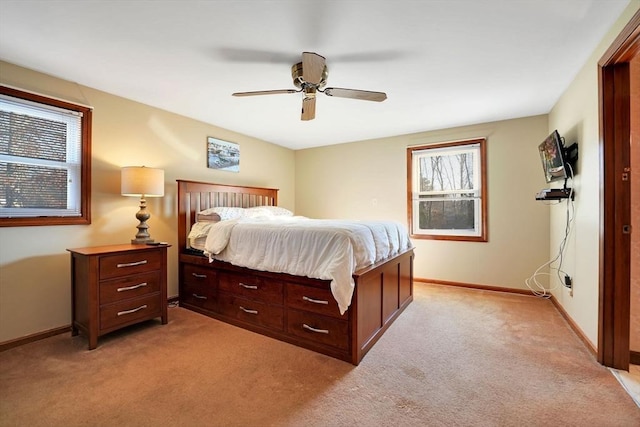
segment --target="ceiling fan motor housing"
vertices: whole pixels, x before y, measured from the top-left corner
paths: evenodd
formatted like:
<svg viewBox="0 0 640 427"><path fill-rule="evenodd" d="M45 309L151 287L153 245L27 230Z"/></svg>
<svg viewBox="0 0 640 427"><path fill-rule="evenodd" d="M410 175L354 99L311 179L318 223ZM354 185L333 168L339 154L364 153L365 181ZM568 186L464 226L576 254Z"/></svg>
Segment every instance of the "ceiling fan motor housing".
<svg viewBox="0 0 640 427"><path fill-rule="evenodd" d="M314 84L306 82L303 77L303 64L304 63L300 62L292 66L291 71L292 76L294 85L299 88L304 90L307 94L306 88L311 87L314 89L321 89L325 87L327 82L328 73L328 69L326 65L324 66L321 79L318 84Z"/></svg>

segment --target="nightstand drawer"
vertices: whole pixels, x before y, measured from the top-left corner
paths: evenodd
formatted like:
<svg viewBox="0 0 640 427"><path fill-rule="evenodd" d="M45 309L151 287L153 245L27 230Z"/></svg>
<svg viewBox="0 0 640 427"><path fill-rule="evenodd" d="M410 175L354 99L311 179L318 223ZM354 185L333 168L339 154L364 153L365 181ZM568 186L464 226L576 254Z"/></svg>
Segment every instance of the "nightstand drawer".
<svg viewBox="0 0 640 427"><path fill-rule="evenodd" d="M148 296L137 298L102 306L100 310L100 330L107 330L123 326L130 323L135 323L141 320L154 318L161 315L160 299L158 294L152 294Z"/></svg>
<svg viewBox="0 0 640 427"><path fill-rule="evenodd" d="M132 298L152 293L159 292L161 279L159 271L143 274L131 276L127 276L123 278L110 280L101 282L99 286L100 290L100 298L99 300L102 305L130 298Z"/></svg>
<svg viewBox="0 0 640 427"><path fill-rule="evenodd" d="M101 280L125 276L140 273L148 272L154 270L160 270L162 257L160 252L156 250L150 250L148 251L138 251L121 254L104 256L100 257L99 276Z"/></svg>

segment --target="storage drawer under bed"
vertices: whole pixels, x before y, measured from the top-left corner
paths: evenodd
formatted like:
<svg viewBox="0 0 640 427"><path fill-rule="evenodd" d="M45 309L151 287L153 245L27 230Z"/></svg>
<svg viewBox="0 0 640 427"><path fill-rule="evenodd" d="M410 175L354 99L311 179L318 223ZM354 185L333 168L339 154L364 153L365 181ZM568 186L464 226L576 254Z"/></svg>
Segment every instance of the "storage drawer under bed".
<svg viewBox="0 0 640 427"><path fill-rule="evenodd" d="M261 301L246 299L230 293L220 292L218 296L219 302L219 311L222 315L246 322L280 331L284 330L284 310L282 306L274 306Z"/></svg>
<svg viewBox="0 0 640 427"><path fill-rule="evenodd" d="M335 318L292 309L288 309L287 332L292 335L302 338L306 340L327 345L343 350L349 350L349 323L345 320L339 320Z"/></svg>
<svg viewBox="0 0 640 427"><path fill-rule="evenodd" d="M283 305L283 284L277 281L262 277L234 273L220 272L218 276L218 283L219 289L245 298L279 305Z"/></svg>
<svg viewBox="0 0 640 427"><path fill-rule="evenodd" d="M348 318L347 314L341 316L338 305L329 288L325 289L288 283L287 285L286 302L287 307L316 313L326 315L340 319L347 320Z"/></svg>
<svg viewBox="0 0 640 427"><path fill-rule="evenodd" d="M183 264L181 275L180 292L180 302L208 310L217 311L217 272L211 269L202 266L187 264Z"/></svg>
<svg viewBox="0 0 640 427"><path fill-rule="evenodd" d="M210 286L207 284L202 284L183 283L183 284L180 296L182 303L189 304L209 310L215 311L217 308L217 292L215 288Z"/></svg>

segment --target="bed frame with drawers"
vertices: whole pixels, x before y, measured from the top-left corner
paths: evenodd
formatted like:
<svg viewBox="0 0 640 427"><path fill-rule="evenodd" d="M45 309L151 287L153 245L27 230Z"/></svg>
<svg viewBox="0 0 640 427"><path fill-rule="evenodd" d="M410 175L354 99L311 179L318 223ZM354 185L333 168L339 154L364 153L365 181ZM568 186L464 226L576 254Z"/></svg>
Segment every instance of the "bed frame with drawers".
<svg viewBox="0 0 640 427"><path fill-rule="evenodd" d="M285 274L252 270L216 260L212 262L201 253L189 248L187 236L191 225L195 222L197 212L215 206L249 207L277 205L277 189L215 184L182 180L178 180L179 304L183 307L234 325L249 330L358 365L364 356L413 299L413 250L408 250L398 255L357 271L353 274L355 289L349 309L342 316L329 288L329 281Z"/></svg>

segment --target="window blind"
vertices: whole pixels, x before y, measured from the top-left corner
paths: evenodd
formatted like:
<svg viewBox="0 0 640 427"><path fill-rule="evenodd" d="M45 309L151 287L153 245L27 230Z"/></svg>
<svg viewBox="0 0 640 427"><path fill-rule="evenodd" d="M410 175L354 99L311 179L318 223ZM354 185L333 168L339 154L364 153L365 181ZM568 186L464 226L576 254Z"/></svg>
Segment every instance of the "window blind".
<svg viewBox="0 0 640 427"><path fill-rule="evenodd" d="M4 95L0 95L0 178L2 182L0 186L0 217L75 216L81 216L81 195L82 113Z"/></svg>

